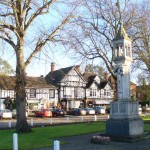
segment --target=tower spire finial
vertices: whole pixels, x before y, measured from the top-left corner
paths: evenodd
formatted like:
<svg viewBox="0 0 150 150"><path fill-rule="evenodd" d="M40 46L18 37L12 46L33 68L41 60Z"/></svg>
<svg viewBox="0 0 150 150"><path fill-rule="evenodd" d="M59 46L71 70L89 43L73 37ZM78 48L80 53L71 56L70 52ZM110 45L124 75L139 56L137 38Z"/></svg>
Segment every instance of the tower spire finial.
<svg viewBox="0 0 150 150"><path fill-rule="evenodd" d="M120 8L120 4L119 0L117 0L116 5L118 9L119 15L120 15L119 18L118 23L119 25L119 29L117 34L115 38L116 39L128 38L129 40L129 38L123 26L122 15L121 9Z"/></svg>

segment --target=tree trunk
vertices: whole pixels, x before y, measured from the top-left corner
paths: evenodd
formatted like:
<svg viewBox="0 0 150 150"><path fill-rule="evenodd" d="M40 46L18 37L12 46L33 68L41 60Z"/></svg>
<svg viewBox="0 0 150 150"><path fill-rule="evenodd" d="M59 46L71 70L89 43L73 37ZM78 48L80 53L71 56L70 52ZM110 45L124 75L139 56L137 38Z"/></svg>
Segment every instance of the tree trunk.
<svg viewBox="0 0 150 150"><path fill-rule="evenodd" d="M21 69L20 68L18 69L17 67L16 72L16 101L17 113L17 117L16 132L22 132L20 133L30 132L31 130L31 129L28 125L26 118L26 93L25 89L26 83L26 77L25 72Z"/></svg>
<svg viewBox="0 0 150 150"><path fill-rule="evenodd" d="M18 44L18 50L16 52L17 61L16 72L16 86L15 90L16 94L16 103L17 113L17 117L16 132L20 132L23 133L30 132L31 130L31 126L30 128L27 122L26 115L26 89L25 91L26 83L27 83L26 80L26 71L25 71L26 69L24 61L23 50L23 38L21 39L20 37Z"/></svg>
<svg viewBox="0 0 150 150"><path fill-rule="evenodd" d="M31 130L31 129L28 125L26 118L26 93L25 89L26 83L25 72L19 73L22 71L18 71L21 69L16 69L16 101L17 113L17 117L16 132L22 132L20 133L30 132Z"/></svg>

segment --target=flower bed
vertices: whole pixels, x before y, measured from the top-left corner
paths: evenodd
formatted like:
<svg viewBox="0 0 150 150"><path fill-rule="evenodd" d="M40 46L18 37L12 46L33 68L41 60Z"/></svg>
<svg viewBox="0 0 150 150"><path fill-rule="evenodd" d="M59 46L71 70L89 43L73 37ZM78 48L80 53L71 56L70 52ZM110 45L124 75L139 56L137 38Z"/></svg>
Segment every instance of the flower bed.
<svg viewBox="0 0 150 150"><path fill-rule="evenodd" d="M92 136L91 140L90 138L91 143L100 144L109 144L111 141L110 137L106 136Z"/></svg>

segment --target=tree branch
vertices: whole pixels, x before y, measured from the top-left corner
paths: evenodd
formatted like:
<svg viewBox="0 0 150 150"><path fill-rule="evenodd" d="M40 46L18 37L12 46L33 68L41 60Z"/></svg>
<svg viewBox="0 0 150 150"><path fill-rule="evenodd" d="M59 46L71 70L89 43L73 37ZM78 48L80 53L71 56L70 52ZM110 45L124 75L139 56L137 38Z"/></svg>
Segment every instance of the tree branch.
<svg viewBox="0 0 150 150"><path fill-rule="evenodd" d="M38 42L37 42L35 50L34 50L27 60L26 59L25 66L26 66L30 63L32 58L45 46L48 41L52 41L54 37L57 33L59 31L63 28L63 27L69 20L72 16L70 15L65 19L64 19L60 25L49 35L48 34L47 38L43 39L39 38Z"/></svg>
<svg viewBox="0 0 150 150"><path fill-rule="evenodd" d="M11 38L8 38L8 39L3 36L0 35L0 38L4 40L5 41L14 48L15 51L17 48L13 41L9 39ZM6 36L6 33L5 34Z"/></svg>
<svg viewBox="0 0 150 150"><path fill-rule="evenodd" d="M25 25L25 30L27 30L30 25L36 17L43 14L48 13L49 8L53 3L57 1L58 0L49 0L51 1L47 2L41 7L33 14L32 15L28 21ZM29 10L29 6L27 10L29 11L26 12L30 11ZM28 13L25 14L27 15ZM47 11L44 11L45 10ZM26 17L27 19L27 16Z"/></svg>

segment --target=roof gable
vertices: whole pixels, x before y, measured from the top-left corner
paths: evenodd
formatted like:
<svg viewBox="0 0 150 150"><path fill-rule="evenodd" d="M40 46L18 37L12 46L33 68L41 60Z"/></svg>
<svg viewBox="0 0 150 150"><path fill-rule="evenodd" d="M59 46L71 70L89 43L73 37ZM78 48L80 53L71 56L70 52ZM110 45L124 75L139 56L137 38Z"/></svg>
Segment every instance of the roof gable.
<svg viewBox="0 0 150 150"><path fill-rule="evenodd" d="M61 81L65 76L67 73L68 75L68 73L73 67L74 66L70 66L72 67L62 68L58 70L52 71L54 72L50 72L45 76L45 80L49 83L54 85L58 85L56 84Z"/></svg>
<svg viewBox="0 0 150 150"><path fill-rule="evenodd" d="M103 81L100 83L100 89L108 89L106 88L112 89L112 87L110 83L108 82L110 81L105 81L107 80Z"/></svg>
<svg viewBox="0 0 150 150"><path fill-rule="evenodd" d="M88 72L85 72L83 75L83 76L87 81L86 89L87 88L88 88L92 86L92 84L96 84L95 85L99 86L98 79L97 80L98 76L94 73ZM100 83L100 80L99 81Z"/></svg>
<svg viewBox="0 0 150 150"><path fill-rule="evenodd" d="M58 70L52 71L54 72L49 72L45 77L45 78L47 82L56 86L58 86L58 83L63 82L64 82L67 77L67 75L73 75L71 74L75 75L75 74L80 76L80 79L81 77L84 82L85 80L82 76L81 72L75 67L77 66L70 66L72 67L62 68Z"/></svg>

